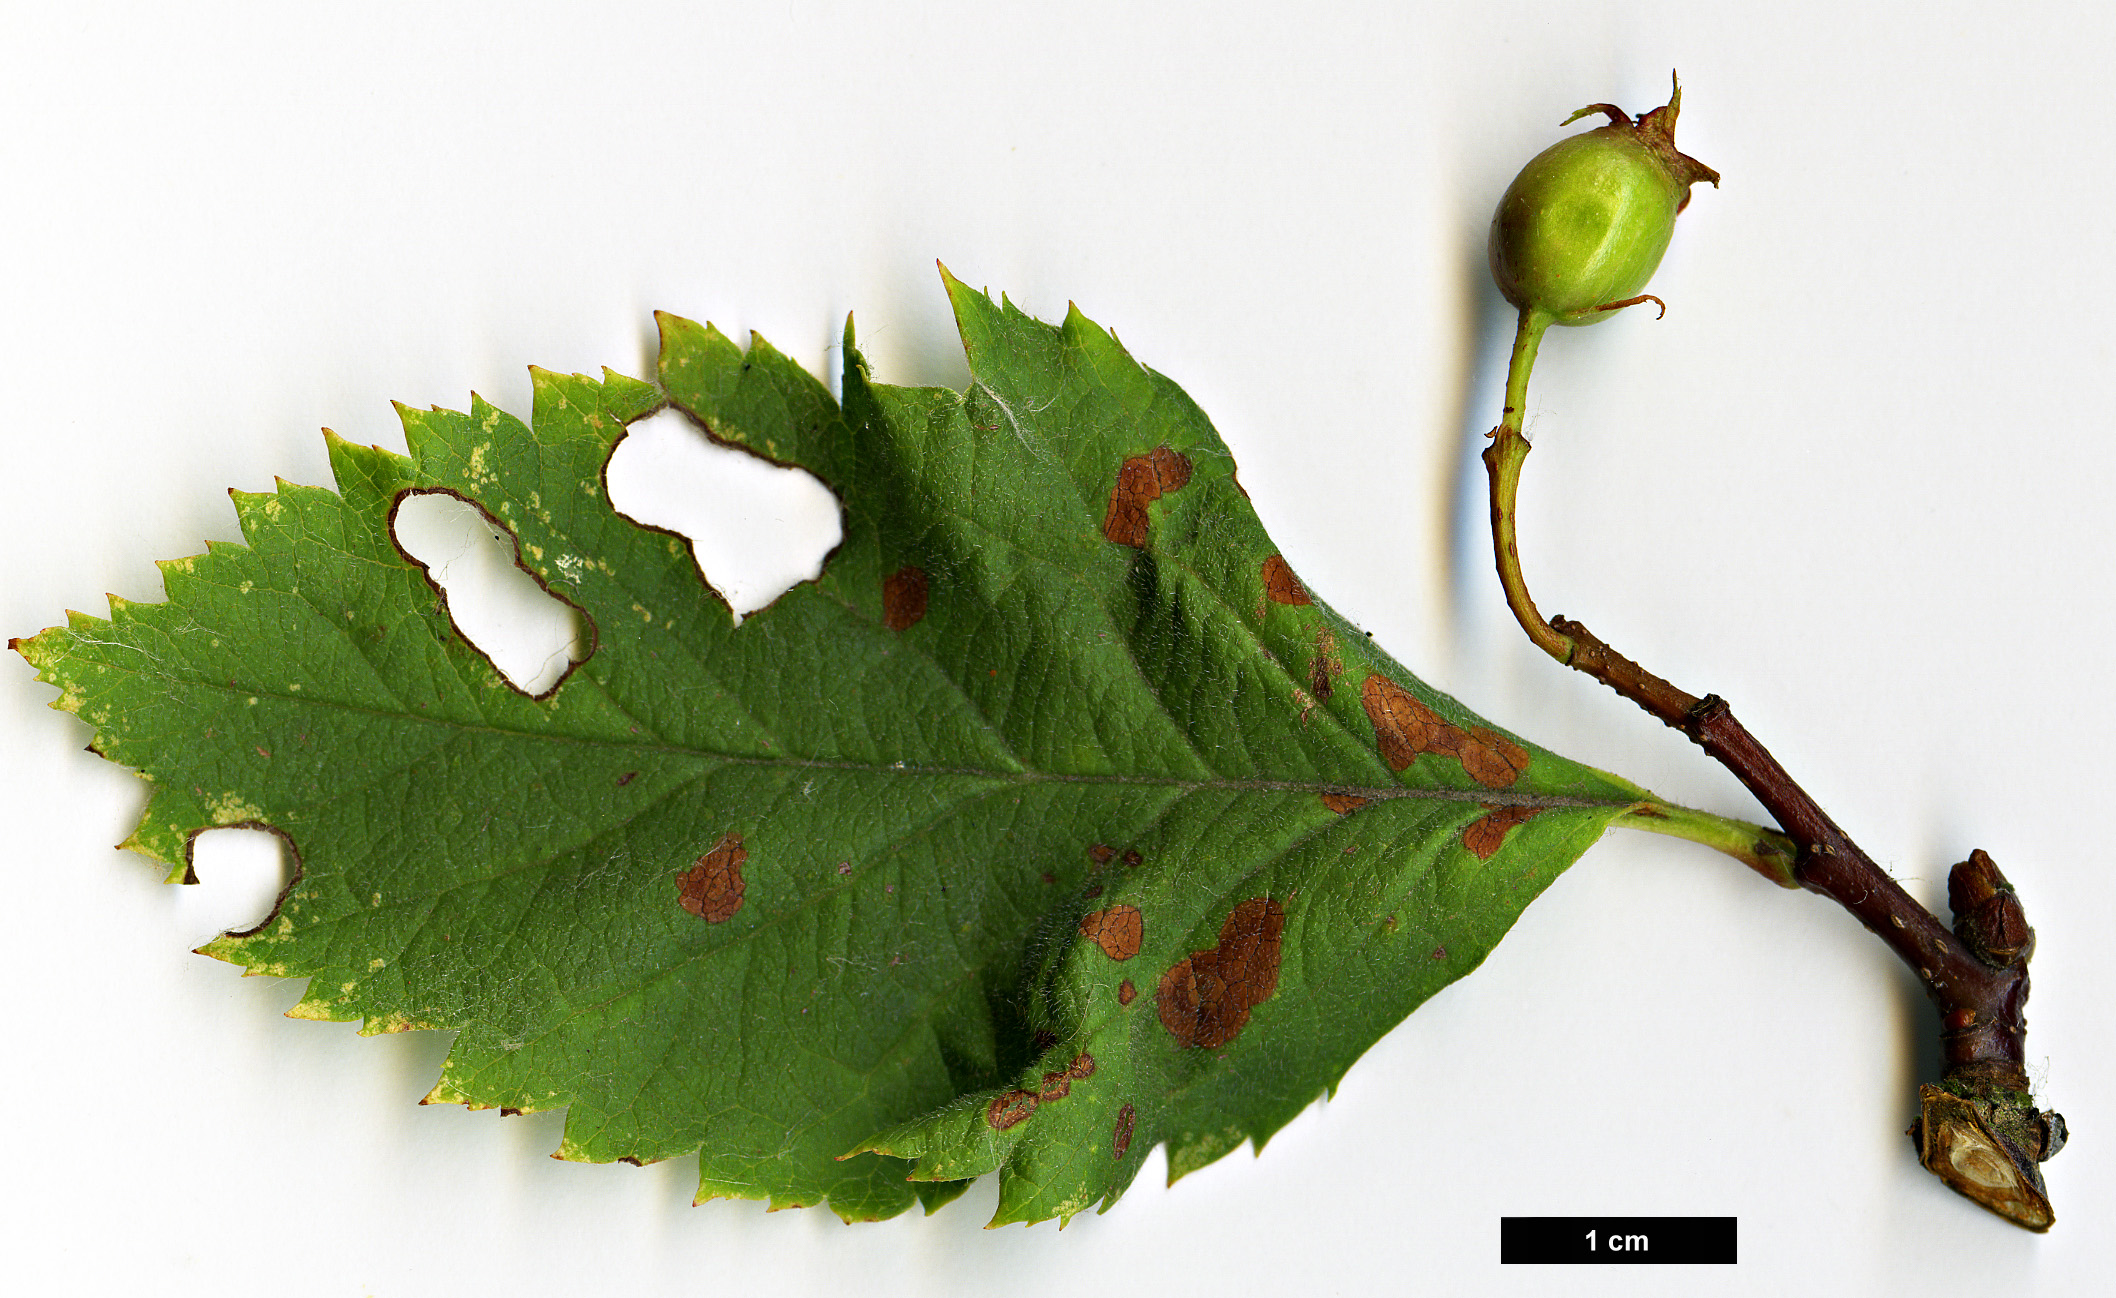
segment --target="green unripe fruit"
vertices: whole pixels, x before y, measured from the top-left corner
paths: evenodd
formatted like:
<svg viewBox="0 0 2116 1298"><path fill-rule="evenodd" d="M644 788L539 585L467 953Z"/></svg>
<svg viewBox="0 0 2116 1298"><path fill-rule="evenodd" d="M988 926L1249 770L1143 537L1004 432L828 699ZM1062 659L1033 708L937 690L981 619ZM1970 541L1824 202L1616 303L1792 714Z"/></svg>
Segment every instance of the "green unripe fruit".
<svg viewBox="0 0 2116 1298"><path fill-rule="evenodd" d="M1603 103L1579 110L1568 122L1596 112L1608 114L1612 124L1563 140L1532 159L1509 186L1494 215L1489 242L1490 267L1502 293L1518 309L1547 316L1552 323L1582 325L1608 318L1617 307L1635 304L1669 245L1677 214L1687 205L1691 185L1702 179L1718 185L1717 173L1674 149L1673 132L1680 105L1679 84L1667 105L1633 121L1623 110Z"/></svg>

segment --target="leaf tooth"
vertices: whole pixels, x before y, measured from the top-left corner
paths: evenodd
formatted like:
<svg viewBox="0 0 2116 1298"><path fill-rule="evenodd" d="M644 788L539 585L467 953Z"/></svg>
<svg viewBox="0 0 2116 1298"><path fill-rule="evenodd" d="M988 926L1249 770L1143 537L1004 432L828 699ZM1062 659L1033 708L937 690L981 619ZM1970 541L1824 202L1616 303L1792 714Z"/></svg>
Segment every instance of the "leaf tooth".
<svg viewBox="0 0 2116 1298"><path fill-rule="evenodd" d="M375 513L386 512L390 499L401 489L415 481L415 467L411 459L378 446L355 444L325 427L326 450L335 485L353 511L365 509Z"/></svg>
<svg viewBox="0 0 2116 1298"><path fill-rule="evenodd" d="M673 369L688 369L696 365L706 349L706 328L690 319L657 309L654 313L658 337L656 374L665 387L669 383L668 370Z"/></svg>
<svg viewBox="0 0 2116 1298"><path fill-rule="evenodd" d="M469 1097L456 1088L445 1071L427 1094L417 1102L422 1105L449 1104L469 1104Z"/></svg>
<svg viewBox="0 0 2116 1298"><path fill-rule="evenodd" d="M230 487L228 494L237 511L238 520L245 542L254 548L258 543L258 538L285 508L277 501L275 492L249 492Z"/></svg>
<svg viewBox="0 0 2116 1298"><path fill-rule="evenodd" d="M473 390L467 417L476 428L489 436L498 432L504 426L517 421Z"/></svg>
<svg viewBox="0 0 2116 1298"><path fill-rule="evenodd" d="M586 374L555 371L533 365L529 367L532 386L532 415L529 432L535 443L549 447L586 434L605 447L614 443L622 427L604 415L604 384ZM631 382L618 376L618 382Z"/></svg>
<svg viewBox="0 0 2116 1298"><path fill-rule="evenodd" d="M451 417L462 418L460 414L435 406L420 410L400 402L393 402L403 428L411 458L422 478L430 477L429 461L437 453L444 453L447 425Z"/></svg>
<svg viewBox="0 0 2116 1298"><path fill-rule="evenodd" d="M1002 310L993 302L987 290L974 289L956 277L943 265L940 270L955 318L958 331L966 350L973 373L980 372L986 337L995 316Z"/></svg>

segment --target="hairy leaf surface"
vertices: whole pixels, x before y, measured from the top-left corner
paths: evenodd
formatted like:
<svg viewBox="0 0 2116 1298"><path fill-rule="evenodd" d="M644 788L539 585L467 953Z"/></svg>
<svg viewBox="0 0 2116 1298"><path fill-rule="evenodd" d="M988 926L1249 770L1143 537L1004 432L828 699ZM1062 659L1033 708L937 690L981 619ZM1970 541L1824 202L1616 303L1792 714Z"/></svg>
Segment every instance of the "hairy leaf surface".
<svg viewBox="0 0 2116 1298"><path fill-rule="evenodd" d="M537 373L529 424L476 400L468 413L403 411L410 458L330 439L336 486L234 496L246 542L164 564L167 603L113 605L17 645L95 734L95 751L139 770L154 790L131 846L185 873L190 838L213 825L265 825L285 837L299 872L269 920L203 949L258 972L311 980L295 1016L458 1033L431 1101L567 1112L563 1158L646 1162L697 1152L702 1196L741 1195L872 1219L947 1200L978 1174L1001 1173L1000 1221L1040 1220L1115 1200L1157 1144L1178 1176L1278 1130L1413 1007L1479 963L1532 899L1644 792L1497 731L1416 680L1304 589L1259 525L1214 429L1182 392L1076 311L1054 328L948 280L974 377L966 393L874 384L848 336L842 401L759 339L745 352L715 330L665 316L656 381ZM603 469L629 423L671 405L725 442L816 474L843 502L844 541L819 577L736 625L676 537L625 518L608 503ZM433 585L392 540L391 510L408 492L440 489L473 501L514 537L522 565L587 618L592 652L543 698L523 696L457 634Z"/></svg>

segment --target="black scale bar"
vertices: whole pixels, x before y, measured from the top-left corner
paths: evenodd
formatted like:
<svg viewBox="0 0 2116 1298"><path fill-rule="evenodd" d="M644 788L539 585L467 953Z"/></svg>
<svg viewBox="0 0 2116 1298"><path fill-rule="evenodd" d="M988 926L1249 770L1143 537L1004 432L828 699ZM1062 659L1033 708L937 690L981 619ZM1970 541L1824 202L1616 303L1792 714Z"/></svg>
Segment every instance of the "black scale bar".
<svg viewBox="0 0 2116 1298"><path fill-rule="evenodd" d="M1737 1260L1737 1219L1733 1217L1600 1217L1505 1217L1501 1218L1501 1264L1735 1264Z"/></svg>

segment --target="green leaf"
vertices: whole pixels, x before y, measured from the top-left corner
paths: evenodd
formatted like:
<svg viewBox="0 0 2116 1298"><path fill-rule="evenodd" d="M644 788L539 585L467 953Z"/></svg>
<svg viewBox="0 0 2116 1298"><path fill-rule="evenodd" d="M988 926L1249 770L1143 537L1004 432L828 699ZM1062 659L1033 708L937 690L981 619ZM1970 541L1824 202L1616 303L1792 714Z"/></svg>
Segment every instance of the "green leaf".
<svg viewBox="0 0 2116 1298"><path fill-rule="evenodd" d="M1278 1130L1417 1004L1480 962L1529 902L1645 792L1497 731L1411 676L1300 586L1255 518L1226 449L1195 404L1075 310L1055 329L948 280L975 379L965 393L873 384L847 333L843 405L780 353L665 316L657 382L536 373L532 422L490 408L402 412L411 458L329 439L337 486L234 496L247 543L164 564L168 603L113 605L16 645L95 732L95 751L141 771L154 793L130 845L184 873L191 837L212 825L267 825L291 844L297 876L267 922L202 949L257 972L311 979L295 1016L458 1032L431 1101L568 1112L560 1157L600 1161L700 1155L700 1197L740 1195L871 1219L944 1202L980 1173L1001 1173L1000 1222L1061 1218L1116 1198L1159 1143L1176 1177ZM844 540L821 575L736 625L676 538L625 519L604 498L602 469L629 423L672 404L726 442L817 474L843 501ZM475 501L515 536L522 564L593 626L593 652L544 698L526 698L456 633L422 569L394 546L389 513L403 493L440 488Z"/></svg>

